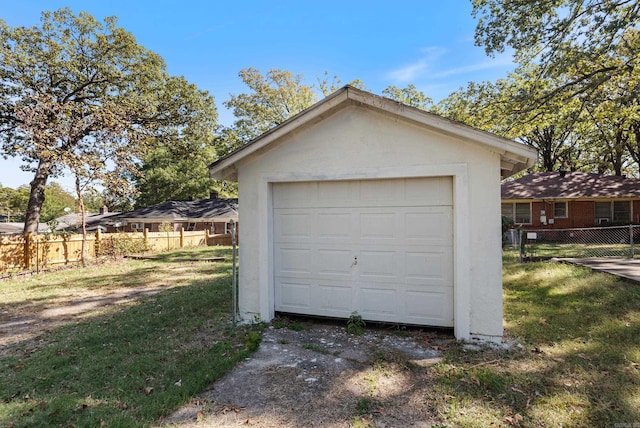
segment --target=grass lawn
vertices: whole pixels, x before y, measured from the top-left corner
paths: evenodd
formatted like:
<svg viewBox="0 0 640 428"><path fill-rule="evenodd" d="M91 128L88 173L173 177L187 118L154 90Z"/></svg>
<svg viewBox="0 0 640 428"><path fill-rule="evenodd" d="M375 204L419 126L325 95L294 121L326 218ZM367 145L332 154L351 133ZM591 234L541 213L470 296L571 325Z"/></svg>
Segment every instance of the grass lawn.
<svg viewBox="0 0 640 428"><path fill-rule="evenodd" d="M162 260L134 261L40 275L28 279L0 282L0 316L26 305L43 305L51 299L89 289L106 289L125 286L134 288L152 284L171 284L176 286L127 305L109 308L75 323L46 332L36 346L25 343L11 345L11 356L0 357L0 426L17 427L50 426L101 426L135 427L157 425L159 420L196 396L252 351L259 340L259 326L233 328L230 324L230 261L218 263L184 261L191 258L229 256L229 248L203 248L163 255ZM506 336L512 348L470 347L456 342L443 351L444 361L428 368L406 365L406 370L426 370L434 379L425 391L423 403L441 420L440 426L585 426L632 426L640 421L640 286L605 274L595 274L585 268L547 262L521 264L509 259L504 264L504 312Z"/></svg>
<svg viewBox="0 0 640 428"><path fill-rule="evenodd" d="M459 345L448 349L444 362L437 367L437 410L446 422L456 426L601 426L631 426L640 422L640 285L624 281L606 274L592 273L589 269L550 262L528 263L522 264L506 261L503 270L505 327L507 336L520 345L511 350L469 350Z"/></svg>
<svg viewBox="0 0 640 428"><path fill-rule="evenodd" d="M226 262L171 262L171 254L165 254L163 261L134 261L44 274L27 279L0 282L0 314L14 311L21 305L35 305L85 289L146 286L150 284L170 284L174 287L140 299L135 303L103 310L79 322L54 329L40 338L44 342L37 346L21 343L12 345L10 356L0 357L0 426L13 427L58 426L107 426L130 427L150 426L203 390L249 354L256 340L249 327L235 328L230 324L231 268L229 248L209 247L188 251L190 257L228 256ZM184 256L184 252L174 252L176 260Z"/></svg>

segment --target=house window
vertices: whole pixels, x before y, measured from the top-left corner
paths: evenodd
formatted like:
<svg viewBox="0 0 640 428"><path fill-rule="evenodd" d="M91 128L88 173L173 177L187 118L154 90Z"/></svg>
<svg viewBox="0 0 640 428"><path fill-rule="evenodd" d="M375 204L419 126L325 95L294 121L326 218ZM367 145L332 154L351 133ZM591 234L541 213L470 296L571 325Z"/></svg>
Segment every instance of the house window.
<svg viewBox="0 0 640 428"><path fill-rule="evenodd" d="M595 202L595 212L596 224L600 225L603 224L607 224L611 222L611 202Z"/></svg>
<svg viewBox="0 0 640 428"><path fill-rule="evenodd" d="M531 224L531 205L528 203L515 203L515 223L522 224Z"/></svg>
<svg viewBox="0 0 640 428"><path fill-rule="evenodd" d="M511 219L517 224L531 224L531 203L506 203L501 205L501 211L502 215Z"/></svg>
<svg viewBox="0 0 640 428"><path fill-rule="evenodd" d="M615 201L611 202L595 202L595 210L596 224L603 225L601 224L620 223L629 223L631 220L631 201Z"/></svg>
<svg viewBox="0 0 640 428"><path fill-rule="evenodd" d="M513 220L513 204L509 203L505 203L501 204L501 214L503 217L507 217Z"/></svg>
<svg viewBox="0 0 640 428"><path fill-rule="evenodd" d="M567 212L567 202L554 202L554 218L566 218L568 217Z"/></svg>
<svg viewBox="0 0 640 428"><path fill-rule="evenodd" d="M613 222L626 223L630 222L631 218L631 206L630 201L613 201Z"/></svg>

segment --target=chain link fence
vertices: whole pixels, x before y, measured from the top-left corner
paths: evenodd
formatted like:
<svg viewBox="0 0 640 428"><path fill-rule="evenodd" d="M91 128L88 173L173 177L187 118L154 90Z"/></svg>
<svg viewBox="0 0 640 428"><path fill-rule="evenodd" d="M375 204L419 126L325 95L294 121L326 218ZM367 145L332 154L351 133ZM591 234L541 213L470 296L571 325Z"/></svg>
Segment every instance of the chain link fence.
<svg viewBox="0 0 640 428"><path fill-rule="evenodd" d="M614 257L634 258L640 249L636 248L640 242L640 226L636 225L622 226L566 229L538 229L534 230L514 229L507 231L506 239L507 245L519 252L520 260L541 259L554 257L561 258Z"/></svg>

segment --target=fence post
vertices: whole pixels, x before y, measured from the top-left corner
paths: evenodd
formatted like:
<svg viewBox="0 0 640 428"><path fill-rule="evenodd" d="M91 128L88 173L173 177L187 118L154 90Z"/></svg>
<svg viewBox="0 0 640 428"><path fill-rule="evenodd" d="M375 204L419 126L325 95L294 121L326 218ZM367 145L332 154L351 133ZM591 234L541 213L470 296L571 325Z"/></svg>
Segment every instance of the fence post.
<svg viewBox="0 0 640 428"><path fill-rule="evenodd" d="M519 259L520 263L522 263L524 258L525 240L524 242L525 231L521 228L519 231L519 239L520 237L519 244Z"/></svg>
<svg viewBox="0 0 640 428"><path fill-rule="evenodd" d="M236 261L236 250L235 227L235 222L231 219L231 229L232 251L232 317L233 323L235 326L237 319L237 284Z"/></svg>
<svg viewBox="0 0 640 428"><path fill-rule="evenodd" d="M99 227L96 232L95 237L94 249L95 257L98 258L101 254L101 231Z"/></svg>
<svg viewBox="0 0 640 428"><path fill-rule="evenodd" d="M24 262L25 270L30 270L31 266L31 246L32 234L33 233L29 232L24 236Z"/></svg>
<svg viewBox="0 0 640 428"><path fill-rule="evenodd" d="M184 227L181 227L180 230L180 249L184 248Z"/></svg>
<svg viewBox="0 0 640 428"><path fill-rule="evenodd" d="M145 248L148 248L149 246L148 235L149 231L148 228L144 228L143 231L143 244Z"/></svg>
<svg viewBox="0 0 640 428"><path fill-rule="evenodd" d="M631 223L629 226L629 230L630 248L630 257L633 258L634 258L634 245L633 230L633 226Z"/></svg>

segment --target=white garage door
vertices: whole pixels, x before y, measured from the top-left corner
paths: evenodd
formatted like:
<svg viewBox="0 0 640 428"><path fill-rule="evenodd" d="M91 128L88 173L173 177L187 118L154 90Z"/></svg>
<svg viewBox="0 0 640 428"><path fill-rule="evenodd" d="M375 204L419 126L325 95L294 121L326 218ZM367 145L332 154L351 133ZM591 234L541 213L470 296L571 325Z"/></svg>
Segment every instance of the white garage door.
<svg viewBox="0 0 640 428"><path fill-rule="evenodd" d="M282 312L347 318L354 310L368 320L439 326L453 326L453 282L452 181L450 177L376 180L279 183L273 185L273 222L275 310Z"/></svg>

